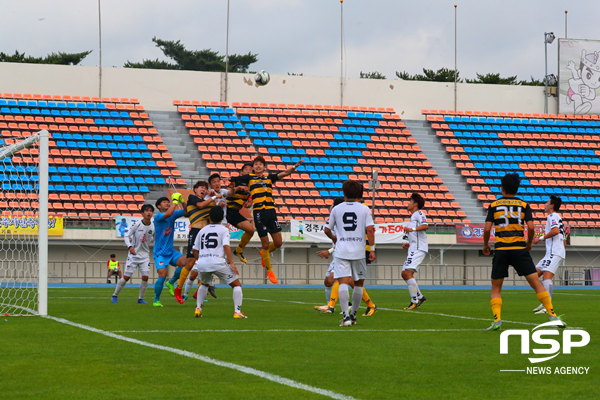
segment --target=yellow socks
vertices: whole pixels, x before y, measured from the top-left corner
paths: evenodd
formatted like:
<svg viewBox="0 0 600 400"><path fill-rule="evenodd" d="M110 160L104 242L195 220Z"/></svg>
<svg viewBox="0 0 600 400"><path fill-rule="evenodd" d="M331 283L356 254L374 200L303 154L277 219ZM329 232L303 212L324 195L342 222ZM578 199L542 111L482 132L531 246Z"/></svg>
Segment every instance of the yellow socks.
<svg viewBox="0 0 600 400"><path fill-rule="evenodd" d="M181 269L180 276L177 287L181 289L184 286L190 272L186 267L185 267Z"/></svg>
<svg viewBox="0 0 600 400"><path fill-rule="evenodd" d="M262 260L263 262L263 266L266 268L267 272L267 273L272 272L272 269L270 259L270 252L263 249L261 253Z"/></svg>
<svg viewBox="0 0 600 400"><path fill-rule="evenodd" d="M539 300L544 306L550 316L556 317L556 313L554 311L550 296L548 292L544 291L545 292L537 293L536 295Z"/></svg>
<svg viewBox="0 0 600 400"><path fill-rule="evenodd" d="M500 298L495 298L491 299L491 306L494 316L494 322L497 322L501 320L501 315L502 299Z"/></svg>
<svg viewBox="0 0 600 400"><path fill-rule="evenodd" d="M253 235L254 234L248 234L245 231L240 240L240 242L237 248L236 247L236 252L239 253L243 252L243 250L247 244L248 244L251 239Z"/></svg>
<svg viewBox="0 0 600 400"><path fill-rule="evenodd" d="M363 293L362 300L366 305L368 307L374 307L375 305L371 300L369 297L365 288L363 288Z"/></svg>
<svg viewBox="0 0 600 400"><path fill-rule="evenodd" d="M273 245L275 244L271 242L269 248L269 250L267 251L271 252L275 251L277 249L275 245Z"/></svg>
<svg viewBox="0 0 600 400"><path fill-rule="evenodd" d="M337 301L339 297L339 282L336 280L333 285L330 297L330 300L328 304L329 307L334 308Z"/></svg>

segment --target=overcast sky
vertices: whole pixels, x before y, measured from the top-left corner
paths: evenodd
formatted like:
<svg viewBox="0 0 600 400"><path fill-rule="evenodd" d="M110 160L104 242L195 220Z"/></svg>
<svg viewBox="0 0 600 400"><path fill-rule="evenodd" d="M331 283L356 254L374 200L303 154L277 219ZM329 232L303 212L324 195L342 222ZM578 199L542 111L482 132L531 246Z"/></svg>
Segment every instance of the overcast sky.
<svg viewBox="0 0 600 400"><path fill-rule="evenodd" d="M553 31L560 39L565 35L565 9L569 11L568 37L574 38L600 39L600 3L596 0L559 1L555 0L486 1L478 0L459 0L458 5L458 67L462 77L474 77L476 73L499 72L502 76L517 75L521 80L532 76L541 79L544 73L544 31ZM395 78L395 71L420 72L423 67L433 69L454 67L454 1L430 0L413 1L391 0L344 0L344 10L347 77L358 77L360 71L380 71L389 78ZM273 74L300 73L313 76L340 76L340 0L231 0L230 19L230 53L258 53L259 62L250 66L252 70L265 69ZM104 66L122 66L127 60L140 61L145 58L165 58L150 40L154 36L167 40L180 40L190 49L210 48L225 54L227 0L102 0L102 57ZM16 50L38 57L54 51L73 52L93 50L82 65L98 65L98 0L0 0L0 51L12 54ZM557 40L548 49L549 73L557 73Z"/></svg>

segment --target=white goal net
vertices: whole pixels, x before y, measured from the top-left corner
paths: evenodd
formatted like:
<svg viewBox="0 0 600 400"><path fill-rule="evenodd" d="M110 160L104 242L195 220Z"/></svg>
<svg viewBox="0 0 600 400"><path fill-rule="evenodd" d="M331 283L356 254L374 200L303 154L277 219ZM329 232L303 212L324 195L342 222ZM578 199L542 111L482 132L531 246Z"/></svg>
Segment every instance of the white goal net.
<svg viewBox="0 0 600 400"><path fill-rule="evenodd" d="M48 213L47 205L48 191L47 181L48 165L48 131L33 133L3 131L0 141L0 261L0 311L2 315L47 315L47 235ZM43 148L45 155L40 157ZM24 136L12 136L20 133Z"/></svg>

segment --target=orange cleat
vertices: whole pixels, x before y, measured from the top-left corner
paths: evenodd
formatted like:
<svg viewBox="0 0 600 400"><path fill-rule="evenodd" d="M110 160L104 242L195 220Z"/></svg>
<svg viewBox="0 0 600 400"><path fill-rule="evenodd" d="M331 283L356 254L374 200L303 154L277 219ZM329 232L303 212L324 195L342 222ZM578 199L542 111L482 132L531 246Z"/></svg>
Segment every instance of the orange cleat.
<svg viewBox="0 0 600 400"><path fill-rule="evenodd" d="M181 288L177 287L174 290L174 294L175 298L178 303L183 304L184 302L183 298L182 297L182 292Z"/></svg>
<svg viewBox="0 0 600 400"><path fill-rule="evenodd" d="M267 272L267 275L270 281L275 284L278 283L278 280L273 271L269 272Z"/></svg>
<svg viewBox="0 0 600 400"><path fill-rule="evenodd" d="M262 250L260 250L259 253L261 256L261 263L264 269L265 267L266 269L266 266L263 259L262 258Z"/></svg>

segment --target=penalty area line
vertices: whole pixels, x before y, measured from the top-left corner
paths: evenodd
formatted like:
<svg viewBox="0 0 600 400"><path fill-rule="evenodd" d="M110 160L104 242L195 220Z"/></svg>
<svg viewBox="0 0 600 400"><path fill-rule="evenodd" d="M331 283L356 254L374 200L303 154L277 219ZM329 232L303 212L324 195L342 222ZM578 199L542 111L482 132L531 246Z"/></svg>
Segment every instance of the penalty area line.
<svg viewBox="0 0 600 400"><path fill-rule="evenodd" d="M45 316L45 318L64 324L72 326L113 338L139 345L169 352L195 359L218 366L234 370L259 377L276 383L294 388L304 390L334 399L345 400L357 400L353 397L341 394L301 383L288 378L255 369L232 363L218 360L195 353L183 350L142 341L95 328L93 327L77 323L61 318L50 316Z"/></svg>

